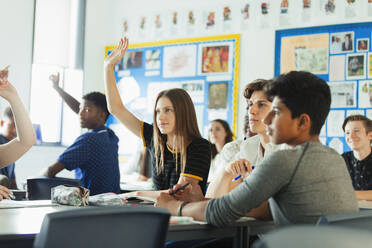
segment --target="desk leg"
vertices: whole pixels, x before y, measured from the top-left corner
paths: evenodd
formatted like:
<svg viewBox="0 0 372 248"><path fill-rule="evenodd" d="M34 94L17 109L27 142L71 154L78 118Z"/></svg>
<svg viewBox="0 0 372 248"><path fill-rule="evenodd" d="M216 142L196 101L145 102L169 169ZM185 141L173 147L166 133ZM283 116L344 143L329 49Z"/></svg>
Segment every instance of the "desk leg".
<svg viewBox="0 0 372 248"><path fill-rule="evenodd" d="M249 243L249 236L248 227L244 226L239 226L238 228L237 226L236 234L234 238L234 243L233 247L236 248L243 248L248 247Z"/></svg>

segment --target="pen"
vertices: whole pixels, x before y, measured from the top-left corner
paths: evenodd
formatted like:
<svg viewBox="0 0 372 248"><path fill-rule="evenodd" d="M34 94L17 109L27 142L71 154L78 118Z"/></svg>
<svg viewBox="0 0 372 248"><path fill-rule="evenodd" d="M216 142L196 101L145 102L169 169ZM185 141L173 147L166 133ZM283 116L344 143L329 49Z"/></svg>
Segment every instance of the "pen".
<svg viewBox="0 0 372 248"><path fill-rule="evenodd" d="M239 175L237 176L233 179L232 178L232 182L233 182L241 178L243 176ZM255 167L256 166L252 166L252 171Z"/></svg>
<svg viewBox="0 0 372 248"><path fill-rule="evenodd" d="M12 191L9 195L8 193L8 195L11 200L15 200L16 199Z"/></svg>
<svg viewBox="0 0 372 248"><path fill-rule="evenodd" d="M187 183L185 184L179 188L175 190L171 193L170 194L170 195L174 195L180 191L181 190L185 189L190 183Z"/></svg>

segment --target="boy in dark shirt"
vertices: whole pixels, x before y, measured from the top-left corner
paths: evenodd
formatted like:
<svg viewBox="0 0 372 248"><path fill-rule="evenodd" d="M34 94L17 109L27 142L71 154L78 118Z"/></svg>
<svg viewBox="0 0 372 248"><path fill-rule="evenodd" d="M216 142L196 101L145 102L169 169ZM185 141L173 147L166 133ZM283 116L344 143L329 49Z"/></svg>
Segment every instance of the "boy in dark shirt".
<svg viewBox="0 0 372 248"><path fill-rule="evenodd" d="M93 195L109 192L120 193L120 175L118 163L118 138L111 129L104 126L109 114L107 107L105 95L98 92L93 92L83 96L83 102L80 107L80 120L81 127L89 129L90 131L79 136L72 145L67 148L54 164L48 167L44 175L49 177L53 177L63 169L74 170L72 169L80 168L82 172L82 186L90 189L90 194Z"/></svg>
<svg viewBox="0 0 372 248"><path fill-rule="evenodd" d="M342 126L345 133L345 138L347 143L351 149L351 151L343 153L342 155L345 161L352 180L352 181L356 194L358 200L372 200L372 155L371 151L372 129L372 121L368 118L362 115L351 115L346 118Z"/></svg>

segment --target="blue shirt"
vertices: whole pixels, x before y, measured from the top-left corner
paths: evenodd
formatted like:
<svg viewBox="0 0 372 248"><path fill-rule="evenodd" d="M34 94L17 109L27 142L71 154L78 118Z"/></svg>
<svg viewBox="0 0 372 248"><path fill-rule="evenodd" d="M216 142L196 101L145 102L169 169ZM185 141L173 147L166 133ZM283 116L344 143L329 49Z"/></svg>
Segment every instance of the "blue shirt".
<svg viewBox="0 0 372 248"><path fill-rule="evenodd" d="M15 180L15 163L13 163L5 167L0 169L0 174L4 175L8 177L10 183L14 178ZM0 144L5 144L9 142L3 135L0 135Z"/></svg>
<svg viewBox="0 0 372 248"><path fill-rule="evenodd" d="M79 136L71 146L66 149L62 155L58 158L58 162L62 163L66 169L71 170L78 168L80 168L82 173L82 186L90 190L90 195L94 195L109 192L120 193L120 175L118 161L118 138L112 130L104 126L101 126Z"/></svg>

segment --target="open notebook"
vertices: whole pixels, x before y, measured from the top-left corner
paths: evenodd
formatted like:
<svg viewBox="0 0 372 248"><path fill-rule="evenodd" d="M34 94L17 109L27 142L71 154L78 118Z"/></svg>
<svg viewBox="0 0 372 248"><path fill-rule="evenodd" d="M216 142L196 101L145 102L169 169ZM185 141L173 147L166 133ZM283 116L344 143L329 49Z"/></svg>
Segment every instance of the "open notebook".
<svg viewBox="0 0 372 248"><path fill-rule="evenodd" d="M128 201L129 202L134 201L132 200L137 200L146 201L154 203L156 202L156 199L152 197L146 196L140 196L136 195L136 192L128 192L130 193L125 193L117 195L119 196L119 197Z"/></svg>

